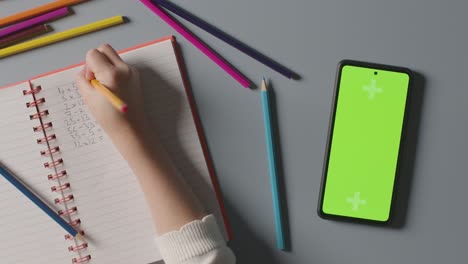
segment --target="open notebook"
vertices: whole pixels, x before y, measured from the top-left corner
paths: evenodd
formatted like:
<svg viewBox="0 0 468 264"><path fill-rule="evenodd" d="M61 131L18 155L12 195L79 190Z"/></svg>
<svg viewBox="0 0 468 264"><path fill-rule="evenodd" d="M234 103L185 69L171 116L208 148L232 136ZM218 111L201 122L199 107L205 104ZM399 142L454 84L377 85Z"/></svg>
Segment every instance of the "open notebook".
<svg viewBox="0 0 468 264"><path fill-rule="evenodd" d="M63 217L79 230L83 230L89 241L86 245L79 241L67 239L62 228L49 218L1 176L0 181L0 263L129 263L142 264L161 260L154 241L156 234L143 194L133 173L88 111L73 81L82 64L44 75L24 82L0 89L0 161L52 207L63 211ZM210 212L216 215L222 230L227 234L217 188L191 95L183 75L174 37L168 37L121 52L122 57L126 62L140 68L144 88L146 109L149 114L155 133L159 134L178 169Z"/></svg>

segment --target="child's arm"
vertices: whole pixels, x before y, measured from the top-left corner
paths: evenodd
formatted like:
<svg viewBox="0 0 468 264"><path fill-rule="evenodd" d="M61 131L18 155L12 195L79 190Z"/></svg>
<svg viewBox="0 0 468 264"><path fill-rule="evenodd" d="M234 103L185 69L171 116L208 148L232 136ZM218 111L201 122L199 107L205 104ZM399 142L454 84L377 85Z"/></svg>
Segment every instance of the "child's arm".
<svg viewBox="0 0 468 264"><path fill-rule="evenodd" d="M142 104L143 104L141 86L137 70L124 63L115 51L108 45L104 45L99 48L89 51L86 57L86 67L79 75L77 81L80 90L90 110L126 160L138 179L149 205L158 233L162 234L179 229L186 224L196 220L202 219L205 214L191 190L186 185L168 158L165 151L160 144L158 140L148 127ZM118 111L96 90L89 84L91 79L96 79L114 92L128 104L128 111L125 115Z"/></svg>
<svg viewBox="0 0 468 264"><path fill-rule="evenodd" d="M159 246L159 250L166 264L235 264L235 257L231 250L227 247L213 215L206 216L195 196L180 177L154 133L149 129L143 108L142 88L137 70L124 63L116 52L108 45L104 45L99 48L89 51L86 57L85 69L78 75L77 84L90 110L132 169L139 181L148 203L153 217L155 226L159 234L164 234L155 240ZM96 79L109 88L128 104L128 111L125 115L118 111L96 90L90 84L91 79Z"/></svg>

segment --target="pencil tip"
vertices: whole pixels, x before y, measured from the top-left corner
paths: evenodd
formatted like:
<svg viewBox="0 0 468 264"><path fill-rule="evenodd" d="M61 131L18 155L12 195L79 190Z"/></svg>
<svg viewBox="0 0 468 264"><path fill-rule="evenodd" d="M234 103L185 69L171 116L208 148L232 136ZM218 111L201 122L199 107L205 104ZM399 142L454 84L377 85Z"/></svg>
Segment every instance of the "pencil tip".
<svg viewBox="0 0 468 264"><path fill-rule="evenodd" d="M87 242L84 237L80 234L79 233L74 237L77 239L81 241L86 243Z"/></svg>
<svg viewBox="0 0 468 264"><path fill-rule="evenodd" d="M262 91L266 91L267 89L267 85L265 77L263 77L261 89Z"/></svg>
<svg viewBox="0 0 468 264"><path fill-rule="evenodd" d="M127 113L128 111L128 104L127 106L126 104L121 107L121 112L123 113Z"/></svg>

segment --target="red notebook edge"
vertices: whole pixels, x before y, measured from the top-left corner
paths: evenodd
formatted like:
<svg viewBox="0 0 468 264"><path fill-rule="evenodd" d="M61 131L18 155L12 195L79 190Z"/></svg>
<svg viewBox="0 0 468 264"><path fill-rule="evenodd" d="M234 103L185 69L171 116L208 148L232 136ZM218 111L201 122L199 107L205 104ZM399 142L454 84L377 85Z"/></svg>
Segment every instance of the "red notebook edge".
<svg viewBox="0 0 468 264"><path fill-rule="evenodd" d="M220 187L218 182L206 139L203 130L201 121L198 114L194 97L190 86L188 80L182 57L181 51L176 41L175 36L171 35L118 51L119 54L125 53L134 50L141 48L167 40L171 40L172 45L176 56L178 67L182 77L184 86L187 96L197 131L198 136L203 152L206 163L216 196L228 237L228 240L232 240L232 230L229 223L225 206L223 201ZM56 70L41 74L27 80L17 82L4 86L0 87L0 89L4 89L25 83L28 83L40 78L61 72L73 68L84 65L84 61L79 63L73 64Z"/></svg>
<svg viewBox="0 0 468 264"><path fill-rule="evenodd" d="M0 89L3 89L15 86L24 83L33 81L33 80L48 76L54 74L73 68L84 65L84 62L79 62L81 63L78 63L63 67L56 70L44 73L31 78L27 80L17 82L4 86L0 87ZM167 40L172 39L170 40L174 39L174 36L167 36L158 39L141 44L128 48L118 51L119 54L125 53L133 50L147 46Z"/></svg>
<svg viewBox="0 0 468 264"><path fill-rule="evenodd" d="M189 102L191 108L192 116L194 120L206 163L218 202L228 237L228 240L232 240L232 230L229 223L225 206L223 200L220 186L214 169L214 165L212 161L208 146L203 129L201 121L199 117L198 112L192 90L190 85L188 81L186 70L184 66L183 59L180 48L178 45L174 36L171 37L171 42L175 51L176 56L179 69L181 73L182 78Z"/></svg>

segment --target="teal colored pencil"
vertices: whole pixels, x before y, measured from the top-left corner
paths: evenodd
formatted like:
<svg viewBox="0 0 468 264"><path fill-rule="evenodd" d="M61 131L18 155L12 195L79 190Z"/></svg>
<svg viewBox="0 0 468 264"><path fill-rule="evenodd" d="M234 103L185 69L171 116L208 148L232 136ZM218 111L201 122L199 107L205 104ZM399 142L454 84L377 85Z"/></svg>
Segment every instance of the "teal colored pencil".
<svg viewBox="0 0 468 264"><path fill-rule="evenodd" d="M272 129L272 116L271 105L269 101L269 93L265 79L263 79L261 89L261 94L263 113L264 117L265 131L269 165L270 180L271 184L273 204L274 213L276 230L277 240L277 247L282 250L285 250L285 245L283 228L281 208L280 200L279 187L276 162L277 160L275 153L273 133Z"/></svg>

